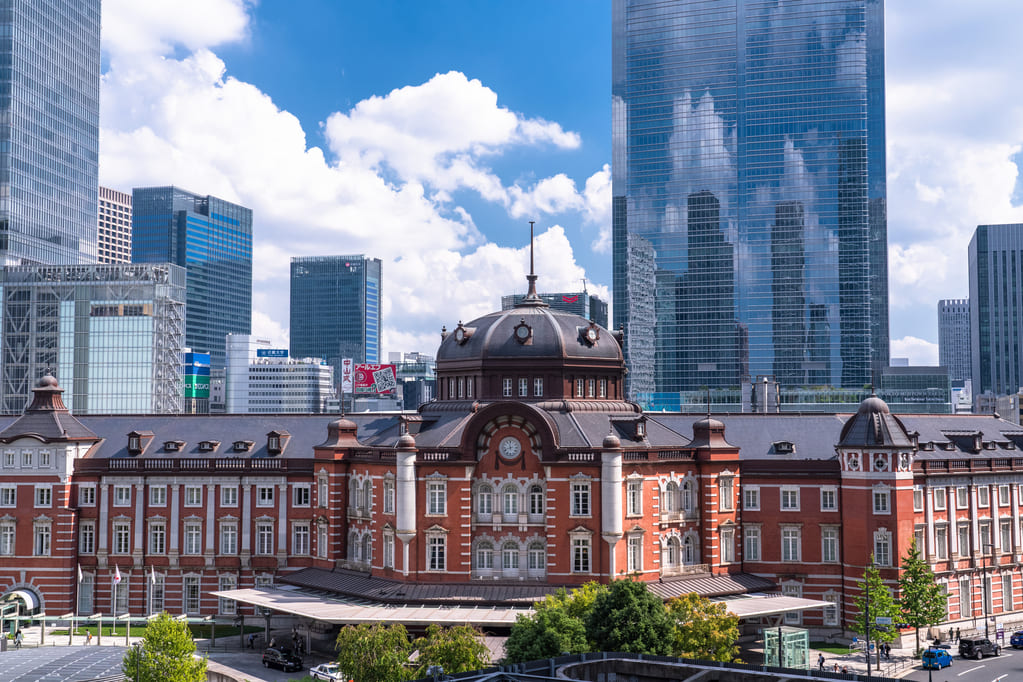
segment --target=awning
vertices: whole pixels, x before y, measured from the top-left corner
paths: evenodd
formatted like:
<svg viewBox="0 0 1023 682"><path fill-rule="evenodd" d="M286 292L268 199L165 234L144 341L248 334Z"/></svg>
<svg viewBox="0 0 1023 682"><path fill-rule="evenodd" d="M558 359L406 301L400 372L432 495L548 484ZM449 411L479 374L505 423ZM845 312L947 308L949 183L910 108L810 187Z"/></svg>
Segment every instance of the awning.
<svg viewBox="0 0 1023 682"><path fill-rule="evenodd" d="M4 595L3 601L9 601L15 599L19 599L24 602L28 611L33 611L38 609L40 605L37 596L29 590L14 590Z"/></svg>
<svg viewBox="0 0 1023 682"><path fill-rule="evenodd" d="M518 607L425 606L398 605L329 598L297 589L251 588L210 592L213 596L323 622L338 624L357 624L367 622L389 621L414 626L424 626L434 623L445 625L468 624L482 627L489 626L510 626L514 624L518 616L531 614L533 609Z"/></svg>
<svg viewBox="0 0 1023 682"><path fill-rule="evenodd" d="M788 613L834 606L831 602L778 595L760 594L752 594L739 598L723 600L728 611L743 619Z"/></svg>

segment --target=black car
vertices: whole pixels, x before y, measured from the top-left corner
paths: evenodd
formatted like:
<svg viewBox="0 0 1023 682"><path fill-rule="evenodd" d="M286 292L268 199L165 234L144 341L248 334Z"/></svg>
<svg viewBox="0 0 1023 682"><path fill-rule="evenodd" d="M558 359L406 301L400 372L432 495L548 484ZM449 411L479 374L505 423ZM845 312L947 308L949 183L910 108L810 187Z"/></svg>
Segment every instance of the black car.
<svg viewBox="0 0 1023 682"><path fill-rule="evenodd" d="M302 659L287 649L273 648L268 648L263 651L262 662L265 667L276 667L288 672L301 670L303 667Z"/></svg>
<svg viewBox="0 0 1023 682"><path fill-rule="evenodd" d="M984 655L991 655L998 656L1000 653L1000 648L990 640L982 637L976 638L961 638L959 642L959 653L962 658L974 658L978 660L982 659Z"/></svg>

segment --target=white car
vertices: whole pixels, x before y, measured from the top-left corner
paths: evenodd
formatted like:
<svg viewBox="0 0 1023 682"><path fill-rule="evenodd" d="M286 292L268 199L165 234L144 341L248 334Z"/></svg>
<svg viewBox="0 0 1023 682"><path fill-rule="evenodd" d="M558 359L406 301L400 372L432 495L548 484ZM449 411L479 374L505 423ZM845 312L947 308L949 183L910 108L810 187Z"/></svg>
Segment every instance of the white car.
<svg viewBox="0 0 1023 682"><path fill-rule="evenodd" d="M339 665L335 663L325 663L312 668L309 675L314 679L319 680L326 680L332 682L349 682L349 678L341 671Z"/></svg>

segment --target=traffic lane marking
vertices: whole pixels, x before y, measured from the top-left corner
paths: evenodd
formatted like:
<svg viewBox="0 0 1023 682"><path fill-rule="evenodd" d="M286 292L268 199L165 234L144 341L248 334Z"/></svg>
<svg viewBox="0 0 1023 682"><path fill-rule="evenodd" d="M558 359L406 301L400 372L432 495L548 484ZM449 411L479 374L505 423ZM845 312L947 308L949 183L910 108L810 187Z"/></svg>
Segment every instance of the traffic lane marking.
<svg viewBox="0 0 1023 682"><path fill-rule="evenodd" d="M956 676L961 677L967 674L983 668L987 666L983 665L980 665L975 667L974 667L960 673Z"/></svg>

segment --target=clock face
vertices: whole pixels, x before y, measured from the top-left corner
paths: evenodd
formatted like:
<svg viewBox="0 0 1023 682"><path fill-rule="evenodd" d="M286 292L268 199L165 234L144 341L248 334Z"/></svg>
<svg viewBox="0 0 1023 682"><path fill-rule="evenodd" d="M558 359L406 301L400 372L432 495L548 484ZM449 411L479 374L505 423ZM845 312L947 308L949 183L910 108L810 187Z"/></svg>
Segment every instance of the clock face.
<svg viewBox="0 0 1023 682"><path fill-rule="evenodd" d="M588 339L592 342L596 341L598 335L596 329L591 327L587 330L586 335Z"/></svg>
<svg viewBox="0 0 1023 682"><path fill-rule="evenodd" d="M520 339L524 339L528 338L530 331L527 325L521 325L515 328L515 332L516 336Z"/></svg>
<svg viewBox="0 0 1023 682"><path fill-rule="evenodd" d="M464 329L458 328L455 332L455 339L457 343L462 343L465 337Z"/></svg>
<svg viewBox="0 0 1023 682"><path fill-rule="evenodd" d="M508 436L501 440L499 444L499 451L502 456L509 459L518 456L521 450L521 445L518 439L512 436Z"/></svg>

